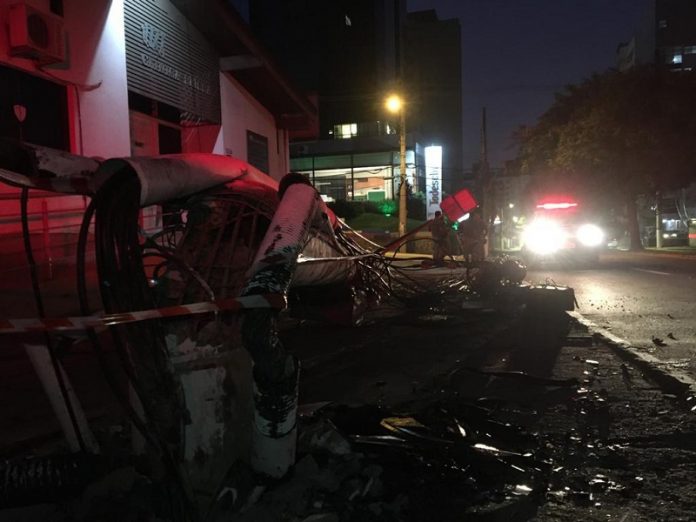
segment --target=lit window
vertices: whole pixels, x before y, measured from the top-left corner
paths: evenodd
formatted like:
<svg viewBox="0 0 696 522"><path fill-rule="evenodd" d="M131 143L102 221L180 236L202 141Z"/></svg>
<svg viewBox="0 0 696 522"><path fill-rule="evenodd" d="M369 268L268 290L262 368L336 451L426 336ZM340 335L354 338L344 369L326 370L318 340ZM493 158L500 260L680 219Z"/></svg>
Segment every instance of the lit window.
<svg viewBox="0 0 696 522"><path fill-rule="evenodd" d="M696 54L696 46L686 46L684 49L684 54Z"/></svg>
<svg viewBox="0 0 696 522"><path fill-rule="evenodd" d="M357 123L350 123L348 124L343 124L335 125L333 133L336 139L348 139L357 135Z"/></svg>
<svg viewBox="0 0 696 522"><path fill-rule="evenodd" d="M671 63L674 64L681 64L683 60L683 58L682 54L674 54L671 59Z"/></svg>

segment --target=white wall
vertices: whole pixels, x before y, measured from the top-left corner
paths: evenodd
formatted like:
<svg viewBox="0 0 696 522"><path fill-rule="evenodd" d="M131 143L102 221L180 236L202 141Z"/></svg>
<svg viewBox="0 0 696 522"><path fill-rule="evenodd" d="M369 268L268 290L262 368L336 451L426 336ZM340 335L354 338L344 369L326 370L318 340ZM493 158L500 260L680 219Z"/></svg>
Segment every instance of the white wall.
<svg viewBox="0 0 696 522"><path fill-rule="evenodd" d="M273 115L256 100L240 85L231 77L221 73L221 110L223 134L224 153L247 161L247 140L246 131L249 130L263 136L268 139L269 158L269 175L275 179L281 179L289 170L289 152L287 132L277 129Z"/></svg>
<svg viewBox="0 0 696 522"><path fill-rule="evenodd" d="M68 60L64 63L40 68L33 61L9 56L6 16L7 7L14 0L0 0L0 63L20 69L67 86L69 103L72 152L89 156L111 157L130 155L130 145L125 58L125 43L122 0L64 0L64 25L67 35ZM29 3L48 13L48 0L30 0Z"/></svg>
<svg viewBox="0 0 696 522"><path fill-rule="evenodd" d="M88 156L114 157L113 156L130 156L130 142L123 11L123 0L64 0L64 11L67 32L70 36L71 68L71 80L78 86L79 106L75 106L76 151Z"/></svg>
<svg viewBox="0 0 696 522"><path fill-rule="evenodd" d="M64 26L67 36L67 60L63 63L40 67L34 61L10 56L7 17L8 6L17 0L0 0L0 64L67 86L71 152L88 156L112 157L130 155L130 140L128 114L122 0L64 0ZM70 212L79 215L84 210L85 200L80 196L48 197L31 197L30 212L48 212L52 226L74 224L75 218L68 219L55 212ZM19 233L18 217L19 213L18 189L0 183L0 192L9 199L0 203L0 215L15 217L17 221L0 225L0 235ZM49 12L49 0L28 0L27 3L44 12ZM42 220L32 222L30 229L40 231ZM77 232L76 224L70 231Z"/></svg>
<svg viewBox="0 0 696 522"><path fill-rule="evenodd" d="M69 57L66 63L40 68L32 61L9 56L7 33L4 21L0 19L0 62L66 85L68 90L71 132L71 148L74 153L107 158L130 155L130 140L125 51L125 37L123 13L123 0L64 0L64 22L67 35ZM216 129L208 129L203 136L207 143L198 150L229 154L247 161L246 131L249 130L268 138L270 175L278 180L289 170L289 156L287 132L277 129L273 115L231 77L221 74L222 131L216 136ZM28 0L31 4L48 12L48 0ZM4 18L3 9L16 0L0 0L0 18ZM201 141L197 135L195 142Z"/></svg>

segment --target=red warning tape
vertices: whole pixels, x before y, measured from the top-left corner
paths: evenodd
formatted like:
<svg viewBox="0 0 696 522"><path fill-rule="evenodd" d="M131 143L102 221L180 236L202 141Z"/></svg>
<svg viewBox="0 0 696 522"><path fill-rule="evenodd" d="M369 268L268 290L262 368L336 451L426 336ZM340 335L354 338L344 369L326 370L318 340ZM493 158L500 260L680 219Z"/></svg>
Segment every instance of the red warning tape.
<svg viewBox="0 0 696 522"><path fill-rule="evenodd" d="M205 302L123 313L112 314L101 316L89 316L58 318L0 319L0 334L53 331L55 332L83 330L92 328L119 325L153 319L177 317L223 311L238 311L242 309L261 308L284 309L287 303L284 295L278 294L261 294L242 297L221 299Z"/></svg>

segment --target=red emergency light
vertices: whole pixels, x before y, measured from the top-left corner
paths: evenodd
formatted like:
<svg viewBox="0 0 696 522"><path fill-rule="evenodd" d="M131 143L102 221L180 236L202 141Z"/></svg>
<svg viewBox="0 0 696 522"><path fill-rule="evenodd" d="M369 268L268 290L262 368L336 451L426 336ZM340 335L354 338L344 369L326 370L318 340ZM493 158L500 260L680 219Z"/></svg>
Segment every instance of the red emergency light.
<svg viewBox="0 0 696 522"><path fill-rule="evenodd" d="M578 206L578 204L574 202L547 202L549 203L537 204L536 208L547 210L566 209L573 208Z"/></svg>
<svg viewBox="0 0 696 522"><path fill-rule="evenodd" d="M544 211L563 210L576 210L579 205L576 199L572 194L562 193L548 193L536 200L536 209Z"/></svg>

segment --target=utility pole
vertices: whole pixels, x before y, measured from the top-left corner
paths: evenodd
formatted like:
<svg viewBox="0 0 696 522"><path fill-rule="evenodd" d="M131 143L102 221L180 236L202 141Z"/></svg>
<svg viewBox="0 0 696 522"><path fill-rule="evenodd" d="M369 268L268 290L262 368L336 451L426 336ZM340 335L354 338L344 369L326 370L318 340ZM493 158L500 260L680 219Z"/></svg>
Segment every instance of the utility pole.
<svg viewBox="0 0 696 522"><path fill-rule="evenodd" d="M404 33L405 29L405 19L402 17L403 11L398 11L398 58L399 62L398 67L398 76L402 102L400 109L400 180L399 203L399 213L398 233L401 238L406 234L407 212L406 144L405 111L405 58L406 54Z"/></svg>
<svg viewBox="0 0 696 522"><path fill-rule="evenodd" d="M407 189L406 166L406 138L405 115L405 109L402 105L400 112L400 180L399 203L399 222L398 224L399 236L402 237L406 234L407 212Z"/></svg>
<svg viewBox="0 0 696 522"><path fill-rule="evenodd" d="M491 231L492 216L493 212L491 197L491 190L490 170L488 161L487 142L487 121L486 106L482 109L481 132L481 141L479 175L480 193L483 219L486 224L489 241L491 238L490 230ZM487 242L485 248L485 255L488 256L489 243Z"/></svg>
<svg viewBox="0 0 696 522"><path fill-rule="evenodd" d="M398 230L400 238L406 234L407 213L407 189L406 166L406 104L403 96L392 94L385 102L385 106L389 112L400 114L399 115L400 172L399 199L399 215Z"/></svg>
<svg viewBox="0 0 696 522"><path fill-rule="evenodd" d="M656 243L655 247L659 249L663 247L663 233L662 218L661 197L661 193L658 189L656 192L656 204L655 208L656 226L655 225L656 233Z"/></svg>

